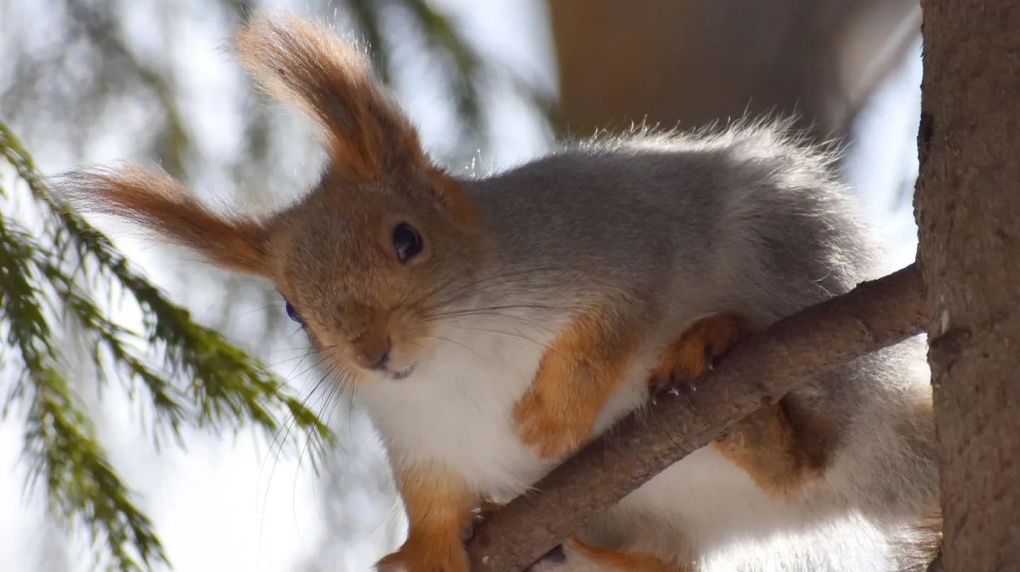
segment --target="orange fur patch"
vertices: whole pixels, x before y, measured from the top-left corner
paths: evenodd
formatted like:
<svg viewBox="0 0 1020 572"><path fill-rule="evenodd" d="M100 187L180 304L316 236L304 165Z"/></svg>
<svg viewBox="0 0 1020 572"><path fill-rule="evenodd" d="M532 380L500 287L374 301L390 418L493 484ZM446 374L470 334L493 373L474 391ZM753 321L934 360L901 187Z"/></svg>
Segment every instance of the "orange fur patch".
<svg viewBox="0 0 1020 572"><path fill-rule="evenodd" d="M745 470L763 492L776 496L784 496L796 493L803 484L821 475L828 463L836 432L832 426L800 405L796 399L788 396L774 404L766 405L731 427L725 436L713 442L713 446L738 466Z"/></svg>
<svg viewBox="0 0 1020 572"><path fill-rule="evenodd" d="M637 347L637 339L633 333L605 310L587 311L577 317L543 355L536 378L529 389L515 406L514 415L517 428L522 440L544 457L554 457L573 451L590 439L597 416L616 387L623 382L626 370Z"/></svg>
<svg viewBox="0 0 1020 572"><path fill-rule="evenodd" d="M165 173L136 166L130 166L117 170L100 170L79 172L63 177L56 185L58 192L71 206L86 211L98 212L122 217L137 223L167 240L192 249L214 264L230 270L270 277L270 263L267 252L268 232L264 226L252 219L226 219L210 211L198 202L190 192L172 177Z"/></svg>
<svg viewBox="0 0 1020 572"><path fill-rule="evenodd" d="M625 552L609 548L599 547L588 544L575 538L568 541L576 551L587 558L615 568L621 571L632 572L693 572L693 567L666 563L653 556L645 554Z"/></svg>
<svg viewBox="0 0 1020 572"><path fill-rule="evenodd" d="M749 474L760 489L767 493L779 496L793 494L802 484L821 474L829 460L836 434L836 429L793 397L787 396L774 404L766 405L731 427L725 436L713 442L714 447ZM722 355L735 343L753 330L751 321L736 313L724 312L696 320L666 351L659 365L651 375L649 383L656 388L669 382L690 381L701 375L715 357Z"/></svg>
<svg viewBox="0 0 1020 572"><path fill-rule="evenodd" d="M376 567L384 571L389 567L415 572L422 571L469 572L469 562L463 544L465 532L471 524L473 517L472 511L477 500L467 489L466 485L460 476L438 465L418 465L411 469L401 471L395 476L403 500L409 523L409 530L407 539L398 551L381 559Z"/></svg>

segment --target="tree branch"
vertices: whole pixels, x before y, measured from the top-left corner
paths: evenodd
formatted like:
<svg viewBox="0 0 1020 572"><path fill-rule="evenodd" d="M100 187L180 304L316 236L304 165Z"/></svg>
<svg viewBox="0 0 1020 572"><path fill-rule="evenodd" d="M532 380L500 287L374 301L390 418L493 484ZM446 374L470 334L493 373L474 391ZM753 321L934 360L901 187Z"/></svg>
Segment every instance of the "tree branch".
<svg viewBox="0 0 1020 572"><path fill-rule="evenodd" d="M676 396L665 396L644 410L625 418L610 432L569 459L534 486L535 494L518 497L480 523L468 545L473 570L509 572L524 569L589 521L666 468L721 435L725 429L765 404L776 401L799 382L833 367L921 333L926 320L923 283L917 268L913 264L884 278L862 284L849 293L804 310L735 345L716 369L705 374L696 388Z"/></svg>

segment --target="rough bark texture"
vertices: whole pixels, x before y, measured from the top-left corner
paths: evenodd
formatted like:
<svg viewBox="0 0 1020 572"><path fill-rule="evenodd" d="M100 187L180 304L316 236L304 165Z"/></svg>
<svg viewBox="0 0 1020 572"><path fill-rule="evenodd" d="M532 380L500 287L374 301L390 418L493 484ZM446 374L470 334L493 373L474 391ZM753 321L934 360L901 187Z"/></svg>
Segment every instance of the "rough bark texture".
<svg viewBox="0 0 1020 572"><path fill-rule="evenodd" d="M1015 1L923 0L925 46L921 128L919 135L921 166L915 202L920 234L919 262L931 299L929 361L933 372L934 399L942 472L942 500L945 532L943 554L945 570L973 572L1020 569L1020 3Z"/></svg>
<svg viewBox="0 0 1020 572"><path fill-rule="evenodd" d="M917 0L591 0L572 1L550 0L549 5L560 74L560 110L563 125L573 133L585 136L597 128L622 129L635 120L670 128L678 124L689 127L750 113L802 113L804 126L812 126L820 137L846 136L853 118L879 82L898 63L917 38L920 16Z"/></svg>
<svg viewBox="0 0 1020 572"><path fill-rule="evenodd" d="M694 391L686 391L678 397L666 396L639 414L625 419L609 434L572 457L535 486L536 495L519 497L479 525L468 547L473 570L508 572L521 570L570 535L584 523L675 462L719 436L726 427L788 392L796 383L836 365L920 333L927 315L920 274L913 265L884 278L862 285L846 295L818 305L783 320L764 331L737 344L718 367L704 376Z"/></svg>

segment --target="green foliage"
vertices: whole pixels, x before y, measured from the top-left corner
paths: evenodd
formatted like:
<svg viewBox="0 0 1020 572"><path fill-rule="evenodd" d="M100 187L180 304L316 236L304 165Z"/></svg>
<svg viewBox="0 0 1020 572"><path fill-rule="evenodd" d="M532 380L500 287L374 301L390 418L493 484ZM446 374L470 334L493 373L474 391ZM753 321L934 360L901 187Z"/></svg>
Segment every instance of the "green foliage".
<svg viewBox="0 0 1020 572"><path fill-rule="evenodd" d="M56 340L65 321L71 321L102 382L113 372L122 373L135 400L146 400L154 412L153 435L169 432L179 439L183 425L221 431L254 427L275 438L289 422L298 431L285 433L296 443L302 435L311 442L313 462L334 440L326 425L260 364L210 329L193 321L186 310L172 303L132 267L105 236L80 217L58 206L19 139L0 121L0 154L12 167L44 215L44 243L7 214L0 214L0 305L5 343L20 365L3 405L4 418L20 403L26 404L25 452L34 464L34 475L43 480L53 511L69 524L83 523L94 540L101 540L116 570L143 570L168 560L149 518L135 503L131 490L112 467L77 396L82 368L70 367ZM112 321L82 284L104 284L127 293L143 312L143 330L136 333ZM150 364L153 351L164 356L162 369ZM0 188L3 199L11 199L12 189Z"/></svg>

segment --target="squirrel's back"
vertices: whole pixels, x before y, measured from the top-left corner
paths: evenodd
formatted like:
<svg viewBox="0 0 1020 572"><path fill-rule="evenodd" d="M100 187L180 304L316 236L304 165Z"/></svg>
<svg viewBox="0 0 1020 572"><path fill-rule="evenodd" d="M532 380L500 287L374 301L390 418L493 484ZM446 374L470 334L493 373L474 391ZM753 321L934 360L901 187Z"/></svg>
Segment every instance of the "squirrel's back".
<svg viewBox="0 0 1020 572"><path fill-rule="evenodd" d="M881 275L877 245L857 215L850 190L833 176L834 150L806 144L791 132L788 122L742 123L717 132L651 133L644 131L567 146L553 154L495 176L466 182L491 231L500 266L536 270L536 275L569 274L583 279L586 288L592 284L644 294L685 292L689 298L699 296L699 285L727 286L710 293L726 292L727 299L713 301L729 308L761 304L763 293L773 300L762 319L774 320L808 305L849 290L860 281ZM548 278L564 284L562 277Z"/></svg>

